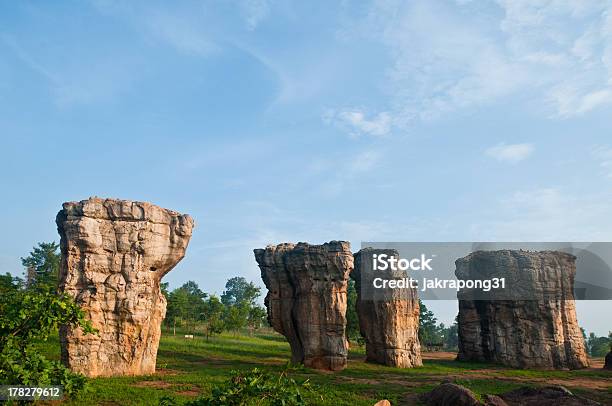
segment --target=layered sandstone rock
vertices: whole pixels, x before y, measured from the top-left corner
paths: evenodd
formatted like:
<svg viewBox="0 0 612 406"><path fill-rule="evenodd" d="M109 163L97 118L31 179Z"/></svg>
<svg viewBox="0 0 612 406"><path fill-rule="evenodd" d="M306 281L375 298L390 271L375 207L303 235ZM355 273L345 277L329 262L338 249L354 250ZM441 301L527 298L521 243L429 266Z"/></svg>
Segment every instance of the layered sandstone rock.
<svg viewBox="0 0 612 406"><path fill-rule="evenodd" d="M461 385L450 382L444 382L429 392L420 395L420 400L425 404L429 406L483 406L484 404L480 402L474 393L469 389Z"/></svg>
<svg viewBox="0 0 612 406"><path fill-rule="evenodd" d="M582 334L577 321L573 291L575 271L575 256L566 253L554 251L531 252L527 251L502 250L498 251L478 251L456 261L455 275L460 279L485 279L493 277L505 277L507 286L504 291L484 293L466 289L459 292L459 350L458 359L499 362L513 367L526 368L532 367L561 369L566 368L575 369L587 367L588 362ZM514 300L492 300L500 297Z"/></svg>
<svg viewBox="0 0 612 406"><path fill-rule="evenodd" d="M184 257L194 224L191 217L147 203L110 199L91 198L85 201L64 203L56 219L61 241L62 261L60 275L60 289L74 298L99 331L97 335L83 335L81 329L61 328L60 335L63 362L73 370L91 376L133 375L154 373L160 334L160 327L166 311L166 301L160 290L160 280Z"/></svg>
<svg viewBox="0 0 612 406"><path fill-rule="evenodd" d="M333 241L322 245L311 245L306 243L270 245L263 249L254 250L256 260L261 270L261 276L268 290L265 300L270 323L275 330L286 337L291 347L293 362L299 362L308 367L330 370L342 370L347 364L347 342L345 336L348 277L353 268L353 256L348 242Z"/></svg>
<svg viewBox="0 0 612 406"><path fill-rule="evenodd" d="M396 250L364 248L354 255L355 263L355 269L350 277L355 280L355 285L358 297L356 306L358 315L361 335L364 337L366 345L366 361L397 367L408 368L422 365L418 335L419 321L419 303L416 289L373 289L373 279L377 277L385 279L402 279L408 276L406 271L378 270L374 271L371 266L373 255L385 254L390 257L401 258Z"/></svg>

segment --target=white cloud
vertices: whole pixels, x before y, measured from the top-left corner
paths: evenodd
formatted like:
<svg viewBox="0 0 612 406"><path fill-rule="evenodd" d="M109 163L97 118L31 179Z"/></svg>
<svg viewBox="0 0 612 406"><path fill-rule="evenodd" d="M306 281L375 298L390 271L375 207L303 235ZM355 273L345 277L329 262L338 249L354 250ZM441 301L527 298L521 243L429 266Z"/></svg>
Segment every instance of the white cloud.
<svg viewBox="0 0 612 406"><path fill-rule="evenodd" d="M328 111L324 117L325 122L331 123L345 130L355 136L363 135L378 136L386 136L391 130L391 115L387 112L382 112L369 118L367 117L365 112L359 109L350 109L337 112L333 111Z"/></svg>
<svg viewBox="0 0 612 406"><path fill-rule="evenodd" d="M548 100L556 106L556 116L564 118L581 115L601 106L612 102L612 87L610 88L595 90L588 90L581 88L580 84L572 83L564 83L552 88L549 93Z"/></svg>
<svg viewBox="0 0 612 406"><path fill-rule="evenodd" d="M506 144L502 143L486 149L485 154L490 157L494 158L500 162L504 162L514 164L526 159L534 152L534 146L528 143L514 144Z"/></svg>

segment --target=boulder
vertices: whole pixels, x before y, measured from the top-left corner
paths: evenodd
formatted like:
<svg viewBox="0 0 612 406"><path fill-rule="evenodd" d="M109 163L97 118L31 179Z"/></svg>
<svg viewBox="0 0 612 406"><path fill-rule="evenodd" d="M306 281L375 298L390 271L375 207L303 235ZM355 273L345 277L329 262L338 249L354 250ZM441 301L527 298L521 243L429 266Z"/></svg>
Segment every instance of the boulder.
<svg viewBox="0 0 612 406"><path fill-rule="evenodd" d="M270 245L263 249L254 249L255 258L260 268L262 278L268 290L265 300L269 322L275 330L286 337L291 347L292 361L312 368L328 370L342 370L347 364L348 343L345 336L348 280L350 273L353 269L353 256L348 242L340 241L332 241L321 245L311 245L306 243Z"/></svg>
<svg viewBox="0 0 612 406"><path fill-rule="evenodd" d="M371 263L373 254L385 254L391 257L401 258L396 250L364 248L354 255L355 263L355 269L351 274L351 278L355 280L357 295L356 307L359 320L360 331L366 343L366 361L402 368L409 368L422 365L420 345L418 337L419 319L419 304L416 288L378 289L373 289L372 284L374 278L379 277L386 279L401 279L407 277L406 271L379 270L373 271Z"/></svg>
<svg viewBox="0 0 612 406"><path fill-rule="evenodd" d="M166 301L160 290L160 280L183 258L192 233L194 223L191 217L147 203L94 197L84 201L64 203L56 219L61 242L60 290L73 297L97 330L97 334L84 335L81 329L63 326L60 330L61 355L64 363L73 370L91 377L104 376L150 374L155 372L156 358L161 331L161 323L166 313Z"/></svg>
<svg viewBox="0 0 612 406"><path fill-rule="evenodd" d="M459 343L458 360L496 362L518 368L579 369L589 366L582 333L577 322L573 290L575 271L575 256L566 253L554 251L542 251L538 252L509 250L494 251L477 251L456 261L455 273L458 279L486 279L492 277L505 277L507 286L504 292L485 294L464 288L458 293L459 305L458 327ZM512 298L513 294L518 300L497 300L501 297Z"/></svg>
<svg viewBox="0 0 612 406"><path fill-rule="evenodd" d="M604 369L611 370L612 370L612 351L609 351L605 357Z"/></svg>
<svg viewBox="0 0 612 406"><path fill-rule="evenodd" d="M473 392L464 386L453 383L447 383L443 383L436 387L430 392L426 393L421 396L421 401L425 403L428 406L482 406L483 404L478 400Z"/></svg>

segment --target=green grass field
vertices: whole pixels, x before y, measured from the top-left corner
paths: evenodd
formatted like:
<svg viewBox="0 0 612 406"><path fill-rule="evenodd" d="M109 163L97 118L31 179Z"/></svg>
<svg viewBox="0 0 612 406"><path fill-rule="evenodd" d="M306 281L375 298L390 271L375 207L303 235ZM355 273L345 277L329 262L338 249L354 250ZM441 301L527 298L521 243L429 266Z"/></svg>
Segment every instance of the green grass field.
<svg viewBox="0 0 612 406"><path fill-rule="evenodd" d="M290 368L287 374L299 381L310 380L317 388L317 393L306 394L313 405L373 405L376 401L386 398L394 405L417 405L416 395L426 391L448 378L470 388L478 394L501 393L521 386L532 385L562 384L577 393L606 404L612 404L612 373L595 368L577 371L549 371L515 370L487 364L455 362L450 353L424 353L424 367L409 369L400 369L364 363L364 348L353 348L350 352L348 368L341 372L333 373L321 372L299 367ZM154 375L148 376L89 379L88 390L76 399L61 403L67 405L156 405L162 396L171 396L177 399L192 399L203 394L208 394L214 385L224 381L232 370L259 368L273 372L279 372L285 369L290 356L289 347L282 336L274 333L259 334L254 337L236 336L229 333L216 337L209 342L200 337L191 340L165 333L162 338L158 354L158 372ZM59 359L59 346L57 341L43 343L44 351L54 359Z"/></svg>

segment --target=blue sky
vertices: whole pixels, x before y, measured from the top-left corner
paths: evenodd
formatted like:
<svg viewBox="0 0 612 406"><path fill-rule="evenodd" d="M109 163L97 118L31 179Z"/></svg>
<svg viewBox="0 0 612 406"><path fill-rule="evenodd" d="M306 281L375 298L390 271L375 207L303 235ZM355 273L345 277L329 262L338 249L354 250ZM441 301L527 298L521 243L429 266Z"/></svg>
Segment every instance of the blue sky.
<svg viewBox="0 0 612 406"><path fill-rule="evenodd" d="M166 277L174 288L192 278L205 290L220 293L226 279L237 274L260 282L251 249L285 241L323 242L333 239L348 239L357 251L361 241L455 241L490 240L609 241L612 228L612 7L611 1L435 1L311 2L267 1L127 2L101 1L3 2L0 9L0 181L4 188L0 206L4 231L0 237L0 272L21 272L19 259L38 241L58 239L54 218L62 202L96 196L143 200L192 215L198 223L186 259ZM588 329L605 335L610 328L601 316L612 311L611 302L579 303L579 320ZM443 320L451 320L456 310L456 303L431 303Z"/></svg>

